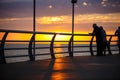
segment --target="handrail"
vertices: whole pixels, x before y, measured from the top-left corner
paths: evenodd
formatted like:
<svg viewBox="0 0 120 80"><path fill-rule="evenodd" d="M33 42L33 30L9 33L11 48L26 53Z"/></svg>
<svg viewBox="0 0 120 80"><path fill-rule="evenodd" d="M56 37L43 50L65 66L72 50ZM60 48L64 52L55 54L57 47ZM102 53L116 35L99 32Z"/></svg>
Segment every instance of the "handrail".
<svg viewBox="0 0 120 80"><path fill-rule="evenodd" d="M69 56L72 57L73 57L72 47L73 35L72 35L69 41L68 48Z"/></svg>
<svg viewBox="0 0 120 80"><path fill-rule="evenodd" d="M11 50L16 49L14 50L18 49L16 50L22 50L27 49L28 51L28 55L21 55L15 56L13 57L25 56L29 56L30 61L35 61L35 56L42 55L46 55L46 54L48 55L49 53L43 54L37 54L33 55L33 49L32 45L33 47L33 41L35 40L33 40L36 34L40 34L53 35L52 40L37 40L34 42L50 42L50 46L48 47L34 47L37 49L50 49L50 53L52 60L53 59L55 59L55 54L62 53L69 53L69 55L71 58L73 54L72 53L71 48L72 38L75 36L91 36L91 40L90 41L88 40L89 41L85 40L87 41L83 40L76 40L73 42L90 42L89 46L73 46L77 48L78 47L89 47L89 51L85 50L87 51L74 51L74 53L83 52L90 52L92 57L93 55L94 57L94 52L97 52L93 50L93 47L95 47L93 44L93 42L97 42L95 41L94 40L94 35L86 34L76 34L72 35L71 33L63 33L47 32L36 32L30 31L14 30L10 30L0 29L0 32L4 32L5 34L3 36L1 41L0 39L1 44L0 45L0 63L6 63L6 58L10 58L10 56L5 56L5 55L4 51L7 50ZM30 40L6 40L7 37L9 33L17 33L28 34L32 34L32 36ZM5 48L5 42L29 42L28 48ZM71 36L70 40L55 40L55 39L57 35L66 35ZM54 42L67 42L68 44L68 46L66 46L58 47L54 46ZM54 48L68 48L68 51L60 52L54 52ZM109 44L111 47L111 42L117 42L114 40L112 40L112 37L117 35L108 35L106 36L110 36L109 40ZM114 49L113 51L115 51Z"/></svg>
<svg viewBox="0 0 120 80"><path fill-rule="evenodd" d="M51 58L54 59L55 59L54 50L54 41L57 34L53 34L55 35L53 36L51 41L50 48Z"/></svg>
<svg viewBox="0 0 120 80"><path fill-rule="evenodd" d="M2 39L0 46L0 63L6 63L4 52L4 48L6 37L7 39L8 32L5 32L5 33Z"/></svg>
<svg viewBox="0 0 120 80"><path fill-rule="evenodd" d="M30 61L35 61L35 55L33 55L32 51L34 50L32 48L35 35L34 33L33 36L32 35L31 39L29 43L28 50Z"/></svg>
<svg viewBox="0 0 120 80"><path fill-rule="evenodd" d="M94 36L93 34L90 42L90 48L91 56L95 56L94 55L92 47Z"/></svg>
<svg viewBox="0 0 120 80"><path fill-rule="evenodd" d="M16 33L20 33L33 34L34 32L33 31L29 31L17 30L12 30L0 29L0 32L5 32ZM50 32L35 32L35 34L52 34L53 36L53 34L66 35L72 35L72 33L62 33ZM74 34L74 36L90 36L92 35L86 34ZM109 36L110 36L110 35L109 34Z"/></svg>

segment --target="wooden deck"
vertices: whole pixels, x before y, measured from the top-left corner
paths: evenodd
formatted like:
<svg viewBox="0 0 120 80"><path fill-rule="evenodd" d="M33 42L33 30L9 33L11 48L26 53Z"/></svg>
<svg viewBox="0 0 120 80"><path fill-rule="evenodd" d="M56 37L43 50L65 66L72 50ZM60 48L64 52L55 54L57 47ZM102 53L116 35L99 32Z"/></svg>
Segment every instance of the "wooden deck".
<svg viewBox="0 0 120 80"><path fill-rule="evenodd" d="M99 57L95 56L91 57L92 56L85 56L77 57L69 58L71 57L60 58L53 60L43 60L32 62L22 62L16 63L4 64L0 64L0 80L120 80L120 55L113 55L111 56L103 56Z"/></svg>

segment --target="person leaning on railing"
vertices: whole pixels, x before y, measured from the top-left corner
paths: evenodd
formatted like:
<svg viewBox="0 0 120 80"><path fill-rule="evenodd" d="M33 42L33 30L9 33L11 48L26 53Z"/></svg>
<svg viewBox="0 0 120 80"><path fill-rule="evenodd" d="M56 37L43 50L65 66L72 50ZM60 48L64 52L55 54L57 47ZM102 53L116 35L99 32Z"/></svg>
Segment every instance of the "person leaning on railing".
<svg viewBox="0 0 120 80"><path fill-rule="evenodd" d="M93 36L96 36L96 40L97 50L97 55L95 56L103 56L102 50L102 46L101 42L102 44L101 32L100 27L97 26L97 24L93 24L93 32L89 34L95 35Z"/></svg>
<svg viewBox="0 0 120 80"><path fill-rule="evenodd" d="M116 31L115 30L115 35L119 36L118 37L118 43L119 53L120 55L120 25Z"/></svg>
<svg viewBox="0 0 120 80"><path fill-rule="evenodd" d="M103 51L105 56L106 54L106 47L108 49L109 53L110 56L112 54L110 49L110 45L109 41L107 41L106 35L106 31L104 30L102 26L100 26L101 31L100 29L101 33L102 43L101 42L102 46L102 53Z"/></svg>

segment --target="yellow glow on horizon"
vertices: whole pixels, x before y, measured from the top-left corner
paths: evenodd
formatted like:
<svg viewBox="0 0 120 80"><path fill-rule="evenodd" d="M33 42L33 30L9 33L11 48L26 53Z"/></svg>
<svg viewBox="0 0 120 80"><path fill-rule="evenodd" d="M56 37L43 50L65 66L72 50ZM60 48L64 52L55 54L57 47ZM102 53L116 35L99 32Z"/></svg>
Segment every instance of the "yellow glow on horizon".
<svg viewBox="0 0 120 80"><path fill-rule="evenodd" d="M32 34L26 34L14 33L9 33L7 37L7 40L30 40L32 36Z"/></svg>
<svg viewBox="0 0 120 80"><path fill-rule="evenodd" d="M30 40L32 36L32 34L18 34L14 33L16 34L10 33L7 38L7 40L26 40L30 41ZM90 41L92 36L74 36L74 41L78 41L78 42L74 42L74 44L89 44L89 42L79 42L80 41ZM38 34L36 36L36 40L43 41L51 41L53 37L53 35L48 35L50 34L46 35ZM69 41L71 37L71 36L57 34L55 38L55 41ZM60 44L68 44L68 42L54 42L55 45L60 46ZM50 42L36 42L36 44L50 44ZM61 50L62 49L56 48L55 52L60 52ZM58 55L60 54L56 55L57 57L61 57L63 55ZM0 35L2 35L0 38L1 39L2 39L3 33L1 34ZM15 43L23 43L18 42L15 42ZM108 40L110 37L107 37ZM13 44L14 42L10 42ZM114 41L116 38L114 39L113 37Z"/></svg>
<svg viewBox="0 0 120 80"><path fill-rule="evenodd" d="M5 33L1 32L3 33L0 33L0 39L1 41Z"/></svg>
<svg viewBox="0 0 120 80"><path fill-rule="evenodd" d="M109 34L114 34L115 31L114 24L116 28L116 25L120 24L120 13L110 13L108 14L76 14L75 16L75 33L77 33L76 31L77 31L83 34L87 34L90 32L86 30L86 27L84 27L84 24L89 24L91 28L92 23L99 23L98 25L104 24L103 27L105 26L106 28L107 29L111 31L106 31L108 35ZM61 32L59 33L64 32L64 33L68 32L71 33L71 19L72 21L71 15L63 15L59 16L49 16L37 17L36 22L37 31L43 31L43 33L45 29L48 32L54 32L58 33ZM30 24L32 24L32 19L31 17L25 17L23 18L14 18L0 19L0 24L5 23L3 24L8 23L10 23L7 25L4 26L8 26L9 29L9 25L10 24L11 29L17 29L18 26L19 28L20 29L19 25L20 26L25 26L21 28L24 29L30 30L30 27L25 25L23 22L21 25L21 21L24 22L28 21L27 23ZM28 34L24 35L25 34L14 34L10 33L7 38L9 40L14 40L18 39L23 40L30 40L32 35ZM53 36L54 35L36 35L36 40L51 40ZM70 36L65 36L57 34L56 38L54 39L57 40L69 40L70 38ZM75 38L76 40L83 39L90 39L88 38L83 37L81 38ZM0 39L2 39L3 34L2 36L1 34ZM85 30L87 31L82 31L82 29ZM11 26L13 25L14 27L12 28ZM16 23L20 23L20 25L18 24ZM112 25L111 27L111 23L113 23ZM91 31L92 33L92 28ZM11 22L12 20L12 24ZM31 21L30 23L29 21L30 21ZM79 26L80 24L80 28ZM2 28L4 28L3 26ZM88 26L87 27L88 29ZM41 29L42 27L42 30Z"/></svg>
<svg viewBox="0 0 120 80"><path fill-rule="evenodd" d="M70 36L66 36L57 34L57 35L55 39L56 40L69 40L70 38Z"/></svg>
<svg viewBox="0 0 120 80"><path fill-rule="evenodd" d="M91 36L76 36L75 35L74 40L90 40L91 38Z"/></svg>
<svg viewBox="0 0 120 80"><path fill-rule="evenodd" d="M42 34L37 34L36 36L36 40L47 40L45 41L50 40L52 40L53 35L50 35L46 34L48 35Z"/></svg>

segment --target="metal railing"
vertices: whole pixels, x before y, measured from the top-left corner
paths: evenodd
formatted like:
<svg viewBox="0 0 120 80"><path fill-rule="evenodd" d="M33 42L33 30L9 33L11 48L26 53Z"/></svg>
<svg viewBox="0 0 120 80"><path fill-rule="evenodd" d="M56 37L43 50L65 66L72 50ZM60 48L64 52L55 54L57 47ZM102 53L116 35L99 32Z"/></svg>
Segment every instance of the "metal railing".
<svg viewBox="0 0 120 80"><path fill-rule="evenodd" d="M79 53L90 52L91 56L92 56L96 55L93 53L97 51L92 48L97 46L92 44L96 42L94 39L94 36L90 34L74 34L73 37L71 33L60 33L44 32L35 32L35 33L31 31L27 31L13 30L8 30L0 29L0 33L3 32L4 34L1 40L0 41L1 42L0 45L0 63L6 63L6 58L21 57L23 57L28 56L30 61L34 61L35 60L34 57L37 56L47 55L51 55L51 59L55 59L55 57L56 59L55 54L68 53L71 58L73 56L70 56L74 54L73 53ZM34 50L33 44L34 40L34 36L36 36L36 34L52 35L53 35L52 39L50 40L35 40L35 42L49 42L50 44L50 46L48 47L35 47L35 49L49 49L50 51L49 53L41 54L37 54L33 55L33 48ZM74 51L72 52L72 40L73 40L72 38L76 36L87 36L91 37L91 40L74 40L74 42L85 42L89 43L89 45L83 46L75 46L74 44L74 48L87 47L89 48L89 50L81 51ZM6 40L7 37L9 33L19 33L26 34L30 34L32 35L30 40ZM8 42L26 42L30 43L28 44L28 48L5 48L5 43ZM28 50L28 55L21 55L9 56L5 56L5 50ZM70 39L68 40L55 40L55 39L57 35L63 35L70 36ZM116 40L112 40L112 37L117 35L106 35L109 36L109 41L110 47L114 46L118 46L116 45L111 45L112 42L116 42ZM67 44L67 46L54 46L55 41L56 42L66 42ZM54 49L56 48L67 48L68 50L69 51L55 52ZM113 51L119 51L117 50L112 50ZM111 47L110 49L111 51Z"/></svg>

